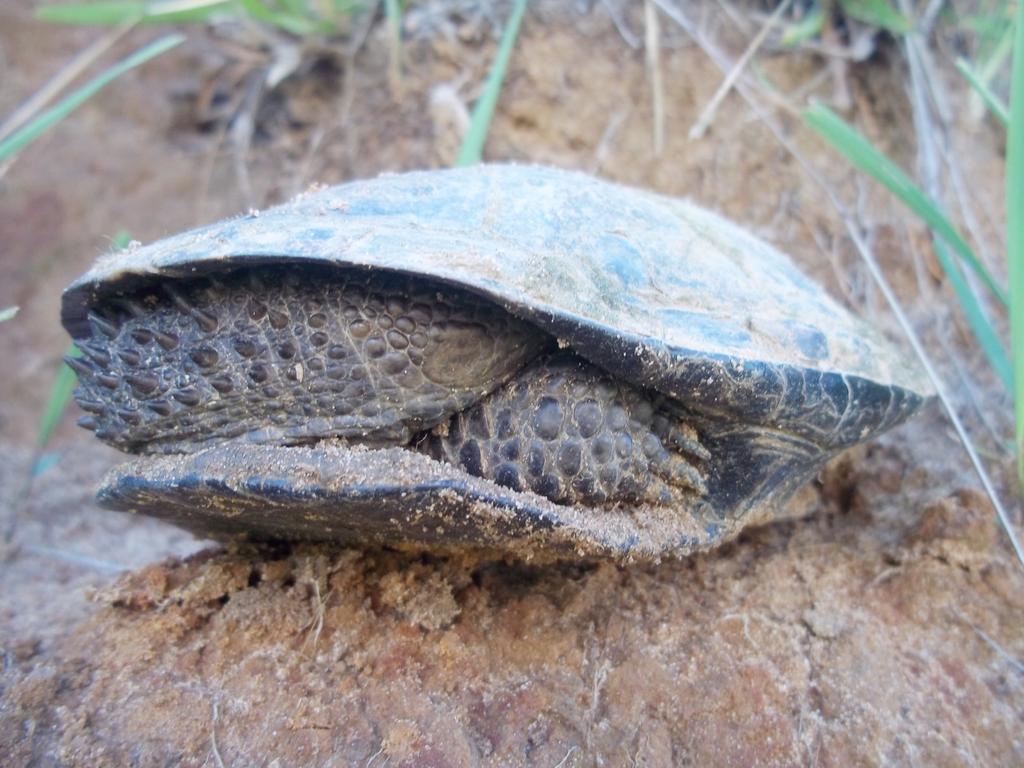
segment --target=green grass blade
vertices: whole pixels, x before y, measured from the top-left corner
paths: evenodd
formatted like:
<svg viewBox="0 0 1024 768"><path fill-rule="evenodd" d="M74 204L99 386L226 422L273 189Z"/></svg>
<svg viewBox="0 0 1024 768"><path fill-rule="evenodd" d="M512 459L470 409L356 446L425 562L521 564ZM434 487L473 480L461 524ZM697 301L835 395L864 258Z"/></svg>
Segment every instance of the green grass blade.
<svg viewBox="0 0 1024 768"><path fill-rule="evenodd" d="M111 240L111 250L115 252L123 250L128 247L132 239L131 234L125 230L118 230Z"/></svg>
<svg viewBox="0 0 1024 768"><path fill-rule="evenodd" d="M82 25L111 26L134 20L139 20L144 16L146 3L141 0L110 0L106 2L76 3L42 6L35 11L36 18L42 21L70 25Z"/></svg>
<svg viewBox="0 0 1024 768"><path fill-rule="evenodd" d="M1011 295L1010 321L1014 366L1015 439L1018 459L1018 475L1020 486L1024 490L1024 10L1018 5L1012 71L1010 113L1007 150L1007 186L1006 209L1008 213L1007 250Z"/></svg>
<svg viewBox="0 0 1024 768"><path fill-rule="evenodd" d="M175 34L163 37L139 50L114 65L66 97L55 106L45 111L0 143L0 163L18 152L71 113L108 84L125 73L184 41L184 36Z"/></svg>
<svg viewBox="0 0 1024 768"><path fill-rule="evenodd" d="M400 0L384 0L386 22L389 33L389 61L390 75L393 87L401 82L402 41L401 36L402 11L400 5Z"/></svg>
<svg viewBox="0 0 1024 768"><path fill-rule="evenodd" d="M14 318L17 314L20 308L16 306L12 306L0 310L0 322L5 322L10 320Z"/></svg>
<svg viewBox="0 0 1024 768"><path fill-rule="evenodd" d="M884 29L894 34L906 34L913 28L909 19L897 10L886 0L839 0L839 4L845 14L850 17L866 24Z"/></svg>
<svg viewBox="0 0 1024 768"><path fill-rule="evenodd" d="M957 231L933 201L897 166L877 149L864 137L830 109L819 103L815 103L803 112L803 120L814 130L858 168L872 176L903 202L952 248L963 262L974 271L1004 306L1009 306L1008 294L992 277Z"/></svg>
<svg viewBox="0 0 1024 768"><path fill-rule="evenodd" d="M332 0L332 8L335 18L351 15L364 8L364 3L360 0ZM399 0L400 11L404 8L405 4L404 0Z"/></svg>
<svg viewBox="0 0 1024 768"><path fill-rule="evenodd" d="M793 24L786 26L781 39L781 44L786 47L795 47L819 35L824 27L825 17L823 5L819 2L812 6L806 13L802 19Z"/></svg>
<svg viewBox="0 0 1024 768"><path fill-rule="evenodd" d="M484 90L474 109L468 131L462 142L456 162L457 166L474 165L482 160L483 148L500 92L508 62L511 56L528 0L516 0L496 55Z"/></svg>
<svg viewBox="0 0 1024 768"><path fill-rule="evenodd" d="M215 13L229 8L234 5L234 0L165 0L161 1L131 0L104 0L100 2L73 3L43 6L36 11L36 17L43 21L73 25L106 26L131 21L140 21L148 23L177 23L206 21Z"/></svg>
<svg viewBox="0 0 1024 768"><path fill-rule="evenodd" d="M267 5L263 0L239 0L239 4L246 14L254 20L271 24L297 36L302 37L316 33L326 31L329 25L318 23L311 17L306 15L297 15L285 10L277 9Z"/></svg>
<svg viewBox="0 0 1024 768"><path fill-rule="evenodd" d="M77 382L76 375L66 363L61 362L61 367L54 381L49 398L42 414L37 435L37 448L41 450L46 446L69 403ZM72 344L69 348L67 354L74 357L81 357L81 352Z"/></svg>
<svg viewBox="0 0 1024 768"><path fill-rule="evenodd" d="M1000 120L1004 127L1008 129L1010 119L1008 109L974 71L965 60L961 58L956 61L956 68L978 94L991 112Z"/></svg>
<svg viewBox="0 0 1024 768"><path fill-rule="evenodd" d="M384 0L385 14L387 25L391 36L396 40L400 40L401 30L402 12L400 0Z"/></svg>
<svg viewBox="0 0 1024 768"><path fill-rule="evenodd" d="M145 12L142 21L146 23L178 23L201 22L207 21L216 14L231 10L235 4L234 0L153 0L146 4Z"/></svg>
<svg viewBox="0 0 1024 768"><path fill-rule="evenodd" d="M1013 367L998 335L982 311L973 292L967 283L959 267L941 238L935 237L934 242L937 258L951 284L974 336L978 341L994 372L1008 392L1012 391L1013 383Z"/></svg>
<svg viewBox="0 0 1024 768"><path fill-rule="evenodd" d="M1000 34L993 44L982 49L978 54L985 53L984 59L978 58L978 73L983 82L989 83L1001 71L1012 54L1015 29L1013 21L1013 11L1009 9L1007 18L1001 19Z"/></svg>

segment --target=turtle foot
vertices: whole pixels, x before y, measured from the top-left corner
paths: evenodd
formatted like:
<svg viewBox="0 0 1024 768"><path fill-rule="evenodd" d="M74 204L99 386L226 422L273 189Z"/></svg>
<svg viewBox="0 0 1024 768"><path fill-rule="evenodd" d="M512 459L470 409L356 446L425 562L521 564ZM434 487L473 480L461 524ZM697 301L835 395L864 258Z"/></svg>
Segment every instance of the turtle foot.
<svg viewBox="0 0 1024 768"><path fill-rule="evenodd" d="M710 458L694 429L660 406L661 400L613 378L600 369L569 353L542 358L500 389L425 436L418 445L423 452L516 491L528 490L562 504L605 505L619 502L673 504L707 493L700 464Z"/></svg>

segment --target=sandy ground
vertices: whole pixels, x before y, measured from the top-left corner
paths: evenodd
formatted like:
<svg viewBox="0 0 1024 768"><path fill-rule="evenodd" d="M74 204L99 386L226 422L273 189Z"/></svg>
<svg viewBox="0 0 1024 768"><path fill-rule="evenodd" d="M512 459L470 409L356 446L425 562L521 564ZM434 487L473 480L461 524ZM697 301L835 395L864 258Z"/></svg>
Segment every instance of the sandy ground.
<svg viewBox="0 0 1024 768"><path fill-rule="evenodd" d="M385 31L377 25L353 59L320 65L285 82L263 101L250 150L238 160L214 106L243 79L204 34L116 84L23 154L0 184L0 306L17 303L23 311L0 331L0 436L5 523L14 536L1 567L0 750L13 765L368 765L1005 764L1021 761L1023 579L938 408L836 462L798 500L806 518L756 529L716 553L654 566L570 565L539 567L476 559L301 547L270 552L218 551L171 527L94 508L91 486L119 457L64 419L26 498L19 498L49 384L67 341L56 319L60 291L123 229L142 241L290 196L311 184L448 164L457 146L461 110L477 93L495 46L487 19L439 22L426 14L411 17L400 95L389 88ZM735 94L726 99L705 139L688 140L687 132L722 80L700 47L662 17L665 147L659 156L652 149L652 104L643 51L631 49L599 2L588 12L541 3L528 14L487 147L488 160L536 160L694 199L731 217L788 252L835 295L900 341L893 323L821 192ZM956 317L934 311L945 299L924 234L878 191L855 176L789 117L781 125L804 154L860 212L879 257L932 349L954 348L964 366L977 367ZM21 2L0 4L0 43L6 65L0 112L4 115L96 31L44 28ZM848 71L855 117L862 128L908 168L915 160L904 73L894 49ZM790 54L762 57L763 71L784 93L836 94L819 58ZM963 124L952 138L970 178L1001 179L1000 138L985 124ZM1004 217L998 183L971 190L983 234L994 241ZM973 392L980 414L968 418L984 442L985 421L1004 431L1006 402L984 381ZM736 56L748 39L710 6L700 12L703 30ZM642 9L629 7L624 22L642 36ZM1009 463L996 459L997 479L1008 482Z"/></svg>

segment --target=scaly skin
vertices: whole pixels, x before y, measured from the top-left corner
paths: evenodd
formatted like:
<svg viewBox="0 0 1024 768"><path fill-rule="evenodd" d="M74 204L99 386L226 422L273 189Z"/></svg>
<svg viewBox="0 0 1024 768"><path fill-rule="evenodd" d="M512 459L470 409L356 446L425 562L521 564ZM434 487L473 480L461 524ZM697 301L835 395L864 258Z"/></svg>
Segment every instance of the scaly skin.
<svg viewBox="0 0 1024 768"><path fill-rule="evenodd" d="M531 326L466 293L451 291L445 296L403 277L280 268L249 271L214 283L191 281L132 297L123 316L110 322L94 318L92 340L79 345L86 357L78 365L80 376L79 404L92 414L97 436L122 449L137 452L192 452L217 441L240 438L262 443L293 444L340 436L371 445L404 444L413 434L438 424L504 382L541 349L545 339Z"/></svg>
<svg viewBox="0 0 1024 768"><path fill-rule="evenodd" d="M85 357L69 361L79 375L78 404L91 414L79 422L121 450L144 453L192 452L231 438L285 446L336 438L369 446L408 445L516 490L531 490L560 503L596 505L626 501L666 503L704 492L703 481L692 460L708 459L694 432L673 416L670 404L617 380L570 353L541 356L550 339L533 326L468 292L394 274L282 266L250 269L213 279L180 281L105 302L103 313L91 315L92 338L78 343Z"/></svg>
<svg viewBox="0 0 1024 768"><path fill-rule="evenodd" d="M609 502L642 502L666 504L706 491L701 475L689 460L710 458L693 431L670 417L655 399L573 355L563 353L535 361L505 386L470 408L454 415L449 424L426 437L420 446L425 452L517 491L530 490L557 503L597 505Z"/></svg>

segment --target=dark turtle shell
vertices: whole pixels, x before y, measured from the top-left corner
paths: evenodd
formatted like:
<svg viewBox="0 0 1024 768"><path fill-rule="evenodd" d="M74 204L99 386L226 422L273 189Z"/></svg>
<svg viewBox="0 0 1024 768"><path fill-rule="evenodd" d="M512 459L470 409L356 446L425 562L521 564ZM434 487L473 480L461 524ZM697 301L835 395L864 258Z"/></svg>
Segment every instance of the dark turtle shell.
<svg viewBox="0 0 1024 768"><path fill-rule="evenodd" d="M712 453L707 495L691 509L581 509L553 504L528 493L517 493L400 449L276 448L230 443L190 456L138 459L109 476L99 496L105 505L159 515L204 532L444 545L474 544L512 550L537 548L646 557L704 549L734 534L746 520L772 510L836 452L896 425L918 407L927 389L918 370L876 332L835 303L781 253L718 216L686 202L608 183L579 173L532 166L499 165L385 176L311 192L285 204L105 257L64 292L62 322L75 339L88 335L88 311L148 283L272 263L311 263L399 272L470 290L541 329L618 378L677 399L694 417L702 442Z"/></svg>

